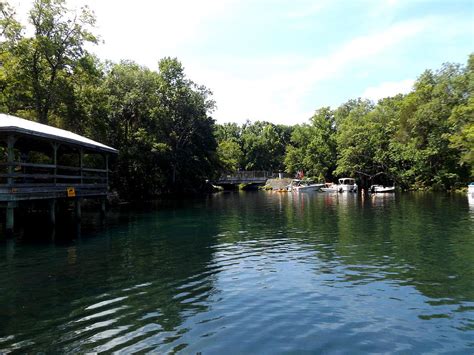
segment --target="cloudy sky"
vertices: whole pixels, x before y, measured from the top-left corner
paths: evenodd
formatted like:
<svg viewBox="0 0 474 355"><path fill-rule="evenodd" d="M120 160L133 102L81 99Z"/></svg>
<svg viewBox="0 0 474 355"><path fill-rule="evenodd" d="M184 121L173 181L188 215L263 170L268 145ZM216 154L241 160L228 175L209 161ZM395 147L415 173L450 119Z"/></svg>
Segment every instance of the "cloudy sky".
<svg viewBox="0 0 474 355"><path fill-rule="evenodd" d="M219 122L239 122L261 120L287 124L305 122L317 108L324 106L336 106L352 98L363 97L375 100L401 92L409 91L415 79L425 69L438 69L443 62L466 63L468 55L474 51L474 0L235 0L69 0L67 4L72 8L87 4L97 15L97 31L104 43L91 49L102 58L114 60L129 59L156 70L158 60L165 56L177 57L183 64L187 74L193 81L211 88L218 107L213 116ZM9 0L22 18L30 6L31 0Z"/></svg>

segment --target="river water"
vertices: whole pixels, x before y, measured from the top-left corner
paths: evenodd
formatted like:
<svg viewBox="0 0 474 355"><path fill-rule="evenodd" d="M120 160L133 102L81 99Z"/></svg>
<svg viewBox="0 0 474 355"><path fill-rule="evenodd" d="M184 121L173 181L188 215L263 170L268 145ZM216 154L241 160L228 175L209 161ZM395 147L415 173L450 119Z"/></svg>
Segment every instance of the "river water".
<svg viewBox="0 0 474 355"><path fill-rule="evenodd" d="M344 194L292 194L257 192L237 193L218 194L200 199L164 202L143 210L110 212L105 225L101 225L94 214L85 213L81 236L70 241L52 242L32 238L0 242L0 353L13 351L19 353L136 352L202 354L352 353L421 353L474 353L474 205L469 205L466 195L424 194L418 193L368 197Z"/></svg>

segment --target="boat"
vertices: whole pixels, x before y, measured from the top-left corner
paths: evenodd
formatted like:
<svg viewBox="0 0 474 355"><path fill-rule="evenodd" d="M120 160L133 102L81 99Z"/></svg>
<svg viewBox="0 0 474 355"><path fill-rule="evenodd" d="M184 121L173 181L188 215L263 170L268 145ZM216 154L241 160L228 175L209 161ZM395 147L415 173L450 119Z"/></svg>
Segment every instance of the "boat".
<svg viewBox="0 0 474 355"><path fill-rule="evenodd" d="M388 187L381 185L374 185L370 186L369 192L374 193L390 193L395 192L395 186L386 186Z"/></svg>
<svg viewBox="0 0 474 355"><path fill-rule="evenodd" d="M468 186L468 194L474 194L474 182L471 182Z"/></svg>
<svg viewBox="0 0 474 355"><path fill-rule="evenodd" d="M338 192L357 192L358 188L356 182L355 184L355 179L351 178L341 178L337 180L339 182L337 186L338 190Z"/></svg>
<svg viewBox="0 0 474 355"><path fill-rule="evenodd" d="M299 192L313 191L317 191L318 190L324 186L324 184L316 184L312 183L314 184L310 184L304 185L306 184L301 185L296 188Z"/></svg>
<svg viewBox="0 0 474 355"><path fill-rule="evenodd" d="M325 186L320 188L320 190L324 192L338 192L339 190L338 185L336 184L331 183L327 183L323 185Z"/></svg>
<svg viewBox="0 0 474 355"><path fill-rule="evenodd" d="M316 184L311 181L313 180L305 180L294 179L291 183L287 188L288 191L306 192L319 190L320 188L324 186L324 184Z"/></svg>

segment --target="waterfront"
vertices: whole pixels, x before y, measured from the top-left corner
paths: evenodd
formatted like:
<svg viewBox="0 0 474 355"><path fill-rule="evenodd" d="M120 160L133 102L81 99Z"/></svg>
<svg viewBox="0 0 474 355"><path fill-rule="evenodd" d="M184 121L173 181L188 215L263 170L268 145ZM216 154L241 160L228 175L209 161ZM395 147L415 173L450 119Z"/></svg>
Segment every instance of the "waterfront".
<svg viewBox="0 0 474 355"><path fill-rule="evenodd" d="M464 194L411 193L371 197L348 194L291 194L256 192L252 193L223 193L200 199L165 202L140 211L118 211L110 213L106 225L99 225L94 215L84 214L82 237L68 242L8 241L0 244L0 352L65 352L138 351L216 354L223 353L348 352L473 352L474 344L474 209Z"/></svg>

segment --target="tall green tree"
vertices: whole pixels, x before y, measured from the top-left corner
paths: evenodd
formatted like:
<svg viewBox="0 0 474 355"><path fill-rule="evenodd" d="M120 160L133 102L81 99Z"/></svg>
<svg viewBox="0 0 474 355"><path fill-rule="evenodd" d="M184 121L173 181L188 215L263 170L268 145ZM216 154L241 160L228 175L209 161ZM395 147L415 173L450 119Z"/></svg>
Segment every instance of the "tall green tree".
<svg viewBox="0 0 474 355"><path fill-rule="evenodd" d="M449 123L451 126L451 134L449 138L451 148L453 148L459 152L459 164L460 168L469 171L469 178L474 179L474 54L470 54L465 74L462 79L465 83L465 96L467 93L467 102L464 102L454 107L449 118Z"/></svg>
<svg viewBox="0 0 474 355"><path fill-rule="evenodd" d="M420 187L431 187L442 189L452 186L456 181L466 179L467 166L462 164L461 151L453 142L453 135L457 127L464 126L463 122L472 121L472 115L469 120L469 81L465 68L460 65L446 64L437 72L425 71L417 80L413 91L405 97L400 117L399 133L394 142L405 146L400 151L400 155L407 164L402 174L407 184Z"/></svg>
<svg viewBox="0 0 474 355"><path fill-rule="evenodd" d="M303 171L305 175L315 177L320 180L332 180L334 171L336 166L336 139L335 135L336 131L334 112L327 106L316 111L310 120L310 124L299 125L294 128L291 138L291 143L287 147L285 159L286 171L293 174L299 171Z"/></svg>
<svg viewBox="0 0 474 355"><path fill-rule="evenodd" d="M171 185L175 188L185 187L185 182L211 176L214 172L217 161L216 151L217 145L214 134L214 121L210 115L216 106L211 97L213 93L205 87L194 83L185 76L183 65L175 58L164 58L159 63L160 85L159 95L160 105L158 112L160 116L159 126L164 135L162 139L169 149L169 156Z"/></svg>
<svg viewBox="0 0 474 355"><path fill-rule="evenodd" d="M199 188L205 180L213 177L218 167L216 150L217 144L214 135L214 120L208 115L214 107L209 90L194 83L185 76L184 69L179 61L173 58L165 58L159 62L159 72L155 72L131 62L124 62L112 66L106 75L104 83L104 95L106 99L106 121L105 125L106 141L119 149L120 153L116 166L117 171L115 183L118 188L128 194L130 198L141 198L165 192L177 192Z"/></svg>
<svg viewBox="0 0 474 355"><path fill-rule="evenodd" d="M277 125L263 121L258 121L254 123L247 122L242 128L241 141L245 159L244 170L259 170L284 171L284 163L285 147L289 142L291 135L291 129L285 126Z"/></svg>
<svg viewBox="0 0 474 355"><path fill-rule="evenodd" d="M244 157L243 153L240 146L237 141L230 139L232 140L224 140L218 143L217 151L217 155L222 168L224 172L235 172L241 168Z"/></svg>
<svg viewBox="0 0 474 355"><path fill-rule="evenodd" d="M42 123L48 123L49 112L56 110L64 99L63 94L70 92L70 80L88 54L85 48L85 43L97 43L97 38L90 32L95 23L95 17L86 6L77 13L70 10L66 7L65 0L35 0L29 15L29 21L33 28L34 33L32 37L26 37L21 27L14 23L13 15L7 12L7 5L2 6L3 12L8 15L1 23L5 40L1 48L8 48L9 54L2 56L3 65L7 67L9 75L17 77L20 83L14 80L6 80L6 95L2 100L7 102L6 107L18 109L17 105L21 102L23 110L34 110L37 120Z"/></svg>

